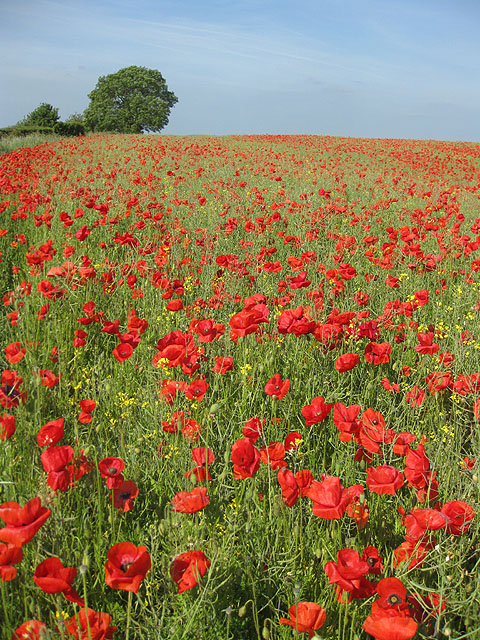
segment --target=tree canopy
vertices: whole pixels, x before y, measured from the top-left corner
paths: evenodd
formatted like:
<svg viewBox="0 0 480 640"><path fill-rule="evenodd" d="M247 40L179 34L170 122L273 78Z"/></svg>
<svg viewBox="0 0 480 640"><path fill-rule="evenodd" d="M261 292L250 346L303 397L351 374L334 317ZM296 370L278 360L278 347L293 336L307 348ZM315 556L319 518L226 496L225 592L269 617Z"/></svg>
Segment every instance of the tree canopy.
<svg viewBox="0 0 480 640"><path fill-rule="evenodd" d="M154 132L159 131L167 125L171 108L178 102L178 98L167 88L166 81L158 70L148 69L144 67L130 66L109 75L100 77L95 88L89 95L90 103L84 113L84 120L87 127L94 131L108 131L120 133L131 133Z"/></svg>
<svg viewBox="0 0 480 640"><path fill-rule="evenodd" d="M41 103L37 108L24 118L21 124L30 126L47 127L53 128L59 119L58 108L54 107L50 104L46 103Z"/></svg>

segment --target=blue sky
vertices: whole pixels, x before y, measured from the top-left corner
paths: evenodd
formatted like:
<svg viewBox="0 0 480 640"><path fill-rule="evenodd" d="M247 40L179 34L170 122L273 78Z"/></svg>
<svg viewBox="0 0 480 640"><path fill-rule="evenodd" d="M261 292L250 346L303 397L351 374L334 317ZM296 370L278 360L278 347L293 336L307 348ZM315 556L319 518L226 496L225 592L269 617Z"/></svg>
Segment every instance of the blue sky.
<svg viewBox="0 0 480 640"><path fill-rule="evenodd" d="M88 106L88 93L95 87L98 77L131 65L159 69L179 100L163 133L178 135L199 134L313 134L342 136L480 141L480 1L472 0L171 0L0 0L0 126L12 125L44 101L58 107L62 119Z"/></svg>

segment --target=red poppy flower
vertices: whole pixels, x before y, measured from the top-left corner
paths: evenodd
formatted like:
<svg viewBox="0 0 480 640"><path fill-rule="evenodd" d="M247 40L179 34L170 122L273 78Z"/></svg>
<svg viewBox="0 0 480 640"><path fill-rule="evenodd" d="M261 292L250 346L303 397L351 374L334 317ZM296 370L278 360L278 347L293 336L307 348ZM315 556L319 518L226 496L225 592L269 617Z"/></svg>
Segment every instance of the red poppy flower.
<svg viewBox="0 0 480 640"><path fill-rule="evenodd" d="M416 437L415 435L409 432L401 432L394 435L393 446L393 452L399 455L406 455L409 449L410 444L415 441Z"/></svg>
<svg viewBox="0 0 480 640"><path fill-rule="evenodd" d="M270 465L273 470L288 466L284 459L285 453L285 448L281 442L271 442L268 447L264 446L260 448L260 456L263 463Z"/></svg>
<svg viewBox="0 0 480 640"><path fill-rule="evenodd" d="M260 465L260 454L249 439L244 438L235 442L232 446L231 456L234 468L234 479L241 479L254 476Z"/></svg>
<svg viewBox="0 0 480 640"><path fill-rule="evenodd" d="M428 484L428 472L430 465L428 458L425 453L424 446L419 443L417 449L409 449L406 454L405 459L405 463L406 467L404 471L405 477L410 485L418 489L424 487Z"/></svg>
<svg viewBox="0 0 480 640"><path fill-rule="evenodd" d="M117 486L113 488L111 498L114 507L126 513L132 510L134 505L134 499L138 497L139 491L137 486L133 481L127 480L129 481L123 481Z"/></svg>
<svg viewBox="0 0 480 640"><path fill-rule="evenodd" d="M433 542L428 542L424 544L416 540L406 540L394 550L394 555L393 566L397 568L401 562L408 562L408 568L411 569L421 565L426 557L429 550L433 548L434 544Z"/></svg>
<svg viewBox="0 0 480 640"><path fill-rule="evenodd" d="M73 460L74 452L72 447L68 445L62 446L53 446L46 449L41 455L42 464L45 472L58 472L64 469L71 460Z"/></svg>
<svg viewBox="0 0 480 640"><path fill-rule="evenodd" d="M399 612L392 610L379 610L367 617L362 626L363 630L367 632L377 640L410 640L416 633L418 625L409 613Z"/></svg>
<svg viewBox="0 0 480 640"><path fill-rule="evenodd" d="M469 528L475 516L475 512L471 506L463 501L453 500L444 504L441 511L449 520L447 527L447 533L456 536L463 535Z"/></svg>
<svg viewBox="0 0 480 640"><path fill-rule="evenodd" d="M388 363L390 360L391 347L390 343L386 342L382 343L370 342L365 348L364 352L365 358L367 362L374 365L378 365L384 363Z"/></svg>
<svg viewBox="0 0 480 640"><path fill-rule="evenodd" d="M9 415L3 414L0 418L0 439L4 440L12 437L16 430L15 419L15 415Z"/></svg>
<svg viewBox="0 0 480 640"><path fill-rule="evenodd" d="M284 443L284 447L286 452L297 450L300 445L303 441L302 433L296 432L290 432L285 438Z"/></svg>
<svg viewBox="0 0 480 640"><path fill-rule="evenodd" d="M107 585L112 588L137 593L139 589L140 585L151 566L151 560L145 546L136 547L133 543L127 542L117 544L110 548L107 555L107 561L105 564L106 575L105 580Z"/></svg>
<svg viewBox="0 0 480 640"><path fill-rule="evenodd" d="M443 513L435 509L423 508L416 508L411 510L408 514L404 516L403 523L406 528L406 535L409 540L419 540L423 538L427 532L433 531L446 528L450 521L449 517Z"/></svg>
<svg viewBox="0 0 480 640"><path fill-rule="evenodd" d="M343 590L350 592L360 585L359 581L363 575L369 572L369 564L361 558L357 551L349 548L345 548L337 552L337 562L330 561L325 564L324 569L329 579L329 584L335 584Z"/></svg>
<svg viewBox="0 0 480 640"><path fill-rule="evenodd" d="M119 330L120 322L118 319L112 322L110 321L103 321L103 326L101 330L102 332L118 336L119 334Z"/></svg>
<svg viewBox="0 0 480 640"><path fill-rule="evenodd" d="M197 441L200 433L201 432L201 428L198 422L192 418L184 418L182 422L182 435L187 439L193 441Z"/></svg>
<svg viewBox="0 0 480 640"><path fill-rule="evenodd" d="M207 487L195 487L191 492L183 491L177 493L172 500L173 511L184 513L194 513L199 511L206 507L209 503L209 499L207 495Z"/></svg>
<svg viewBox="0 0 480 640"><path fill-rule="evenodd" d="M419 340L419 344L414 347L415 351L421 354L425 354L432 355L439 351L439 344L432 343L435 335L433 331L431 331L427 333L417 333L417 339Z"/></svg>
<svg viewBox="0 0 480 640"><path fill-rule="evenodd" d="M373 453L379 453L381 444L388 444L392 442L394 434L393 430L385 428L385 420L382 414L370 408L363 412L361 420L361 428L355 436L355 441L369 451Z"/></svg>
<svg viewBox="0 0 480 640"><path fill-rule="evenodd" d="M13 565L17 564L22 560L23 556L22 548L13 544L4 544L0 543L0 581L4 582L14 580L17 574L17 569Z"/></svg>
<svg viewBox="0 0 480 640"><path fill-rule="evenodd" d="M264 418L262 422L256 415L245 422L244 428L242 430L243 435L254 443L255 443L260 436L264 431L266 419Z"/></svg>
<svg viewBox="0 0 480 640"><path fill-rule="evenodd" d="M376 588L377 594L381 597L375 601L377 606L383 609L395 608L397 611L405 604L407 591L405 587L401 581L394 577L390 578L385 578L379 581Z"/></svg>
<svg viewBox="0 0 480 640"><path fill-rule="evenodd" d="M371 467L367 468L367 478L366 482L369 489L373 492L379 494L383 494L394 495L398 489L403 486L404 482L402 473L392 466L388 465L384 465L377 467Z"/></svg>
<svg viewBox="0 0 480 640"><path fill-rule="evenodd" d="M459 374L456 379L453 388L454 392L460 395L465 396L469 394L478 394L480 391L480 373L474 373L469 375Z"/></svg>
<svg viewBox="0 0 480 640"><path fill-rule="evenodd" d="M118 629L109 625L113 618L109 614L101 612L96 612L88 607L87 611L83 607L79 612L68 620L65 627L68 634L78 640L106 640L113 638L114 632Z"/></svg>
<svg viewBox="0 0 480 640"><path fill-rule="evenodd" d="M467 345L471 342L475 342L475 337L473 333L467 330L468 331L463 331L460 336L460 340L459 341L461 345Z"/></svg>
<svg viewBox="0 0 480 640"><path fill-rule="evenodd" d="M275 397L278 400L282 399L287 393L290 387L290 381L291 380L287 379L283 382L279 374L277 373L266 383L265 388L265 392L267 395Z"/></svg>
<svg viewBox="0 0 480 640"><path fill-rule="evenodd" d="M209 387L209 384L203 379L196 379L189 384L184 390L186 398L191 400L195 399L200 402L204 399L205 394Z"/></svg>
<svg viewBox="0 0 480 640"><path fill-rule="evenodd" d="M311 284L311 281L307 279L307 271L301 271L295 276L287 276L287 280L289 280L289 285L290 289L294 290L307 287Z"/></svg>
<svg viewBox="0 0 480 640"><path fill-rule="evenodd" d="M331 410L333 403L325 404L325 401L323 397L319 396L314 398L310 404L303 407L302 411L302 415L306 421L306 426L309 427L322 421L327 417Z"/></svg>
<svg viewBox="0 0 480 640"><path fill-rule="evenodd" d="M292 626L297 632L304 633L308 633L310 638L312 638L316 630L322 627L326 619L326 611L319 605L312 602L300 602L289 608L289 613L290 619L288 620L282 617L279 619L280 624Z"/></svg>
<svg viewBox="0 0 480 640"><path fill-rule="evenodd" d="M347 507L346 511L347 515L353 519L357 525L360 531L365 527L369 519L369 508L366 501L360 501L359 498L354 498L350 504Z"/></svg>
<svg viewBox="0 0 480 640"><path fill-rule="evenodd" d="M168 334L158 341L156 348L158 352L152 359L152 365L156 368L160 360L166 361L167 366L172 368L178 366L183 358L190 354L194 344L194 336L190 333L184 333L178 330Z"/></svg>
<svg viewBox="0 0 480 640"><path fill-rule="evenodd" d="M369 300L370 300L371 296L366 293L362 291L359 291L354 294L354 299L356 303L360 306L364 306L367 305Z"/></svg>
<svg viewBox="0 0 480 640"><path fill-rule="evenodd" d="M22 388L23 379L17 375L17 371L4 370L1 375L0 384L1 382L0 391L0 404L6 409L18 406L21 400L24 405L27 398L27 393Z"/></svg>
<svg viewBox="0 0 480 640"><path fill-rule="evenodd" d="M59 419L51 421L41 427L37 435L37 442L40 447L53 446L57 444L64 436L64 418L59 418Z"/></svg>
<svg viewBox="0 0 480 640"><path fill-rule="evenodd" d="M412 408L421 406L424 402L426 396L425 391L416 385L405 395L405 400Z"/></svg>
<svg viewBox="0 0 480 640"><path fill-rule="evenodd" d="M18 627L14 632L12 636L11 640L41 640L41 639L47 631L47 627L43 622L36 620L27 620Z"/></svg>
<svg viewBox="0 0 480 640"><path fill-rule="evenodd" d="M211 566L211 562L202 551L194 550L182 554L174 559L170 567L170 574L175 583L178 585L178 593L181 593L192 588L197 585L200 578L204 576L207 570Z"/></svg>
<svg viewBox="0 0 480 640"><path fill-rule="evenodd" d="M91 300L90 300L82 306L82 309L86 315L90 318L94 317L96 304Z"/></svg>
<svg viewBox="0 0 480 640"><path fill-rule="evenodd" d="M80 348L86 345L86 341L85 338L89 336L88 335L84 330L76 330L74 333L75 337L73 341L73 347L76 348Z"/></svg>
<svg viewBox="0 0 480 640"><path fill-rule="evenodd" d="M166 421L162 421L162 427L164 432L171 433L177 433L179 428L184 424L185 420L185 414L182 410L177 412L173 412L171 417L170 422Z"/></svg>
<svg viewBox="0 0 480 640"><path fill-rule="evenodd" d="M292 471L288 469L279 469L277 478L281 488L283 501L287 506L292 507L296 504L299 494L299 488L294 475Z"/></svg>
<svg viewBox="0 0 480 640"><path fill-rule="evenodd" d="M51 557L37 565L33 578L34 582L46 593L63 593L68 600L75 603L82 607L86 606L84 602L73 588L72 584L77 574L77 569L73 567L66 568L58 557Z"/></svg>
<svg viewBox="0 0 480 640"><path fill-rule="evenodd" d="M342 332L342 328L339 324L323 323L318 323L312 334L315 339L322 344L321 350L323 348L332 350L335 346L339 340L340 335Z"/></svg>
<svg viewBox="0 0 480 640"><path fill-rule="evenodd" d="M215 365L212 370L216 373L223 375L229 371L233 370L233 357L226 356L224 357L217 356L215 359Z"/></svg>
<svg viewBox="0 0 480 640"><path fill-rule="evenodd" d="M118 362L122 363L131 357L133 353L133 348L131 344L127 343L122 343L113 349L112 353Z"/></svg>
<svg viewBox="0 0 480 640"><path fill-rule="evenodd" d="M344 514L347 507L354 498L359 496L363 491L362 485L355 485L346 489L342 486L338 477L332 476L326 476L322 482L317 481L313 481L305 495L313 501L313 514L324 519L340 519Z"/></svg>
<svg viewBox="0 0 480 640"><path fill-rule="evenodd" d="M183 301L180 299L175 299L171 300L167 303L166 308L168 311L175 312L180 310L183 309Z"/></svg>
<svg viewBox="0 0 480 640"><path fill-rule="evenodd" d="M429 299L429 292L426 288L425 290L420 290L414 293L417 306L422 307L426 305L428 303Z"/></svg>
<svg viewBox="0 0 480 640"><path fill-rule="evenodd" d="M26 354L26 348L21 348L21 342L16 342L10 343L4 350L5 356L7 360L10 364L15 364L19 362L23 359Z"/></svg>
<svg viewBox="0 0 480 640"><path fill-rule="evenodd" d="M197 466L192 470L185 473L185 477L190 478L193 473L199 482L205 481L208 476L208 481L211 481L211 477L207 468L215 461L215 455L209 448L203 447L199 447L192 449L192 458Z"/></svg>
<svg viewBox="0 0 480 640"><path fill-rule="evenodd" d="M29 542L49 517L52 513L48 508L42 507L40 498L36 497L29 501L22 507L16 502L7 502L0 505L0 518L5 522L6 526L0 530L0 540L20 546Z"/></svg>
<svg viewBox="0 0 480 640"><path fill-rule="evenodd" d="M373 546L369 546L364 549L362 556L362 560L366 561L369 566L369 574L377 575L381 574L384 569L382 562L383 558L379 554L379 552L377 548Z"/></svg>
<svg viewBox="0 0 480 640"><path fill-rule="evenodd" d="M50 388L52 388L57 385L60 379L51 370L41 369L40 368L39 373L41 380L41 385ZM61 377L64 374L60 374L60 378Z"/></svg>
<svg viewBox="0 0 480 640"><path fill-rule="evenodd" d="M189 330L195 333L198 337L198 341L201 343L208 343L219 340L224 333L226 328L224 324L215 323L209 319L204 320L193 320L190 325Z"/></svg>
<svg viewBox="0 0 480 640"><path fill-rule="evenodd" d="M438 499L438 480L436 480L436 472L429 471L425 476L425 483L417 488L416 489L416 496L419 503L434 501Z"/></svg>
<svg viewBox="0 0 480 640"><path fill-rule="evenodd" d="M359 362L359 355L356 353L348 353L338 357L335 362L335 366L336 370L340 373L348 371L354 368Z"/></svg>
<svg viewBox="0 0 480 640"><path fill-rule="evenodd" d="M89 399L85 399L79 402L81 411L78 417L78 421L83 424L88 424L92 422L92 418L91 413L95 409L97 405L96 401Z"/></svg>
<svg viewBox="0 0 480 640"><path fill-rule="evenodd" d="M301 497L305 497L312 484L314 480L313 474L310 470L306 469L302 469L295 473L295 479L299 488Z"/></svg>
<svg viewBox="0 0 480 640"><path fill-rule="evenodd" d="M181 359L180 364L183 373L191 377L201 366L199 361L203 356L203 348L195 347L191 352Z"/></svg>
<svg viewBox="0 0 480 640"><path fill-rule="evenodd" d="M361 426L360 421L356 420L361 409L361 405L352 405L347 407L342 403L335 403L333 410L333 421L339 432L339 441L346 442L350 441L359 430Z"/></svg>
<svg viewBox="0 0 480 640"><path fill-rule="evenodd" d="M453 386L453 381L451 371L434 371L425 377L425 382L426 382L430 392L433 395L448 388Z"/></svg>
<svg viewBox="0 0 480 640"><path fill-rule="evenodd" d="M98 462L98 468L102 477L107 479L107 488L112 489L121 485L124 479L122 474L125 464L122 459L115 457L107 457Z"/></svg>
<svg viewBox="0 0 480 640"><path fill-rule="evenodd" d="M278 332L283 335L291 333L298 337L312 332L317 324L309 317L308 307L304 309L303 305L293 309L287 309L281 313L278 319Z"/></svg>
<svg viewBox="0 0 480 640"><path fill-rule="evenodd" d="M381 383L385 390L389 391L391 393L398 393L400 389L400 385L396 383L392 383L388 380L389 379L385 377L381 379Z"/></svg>

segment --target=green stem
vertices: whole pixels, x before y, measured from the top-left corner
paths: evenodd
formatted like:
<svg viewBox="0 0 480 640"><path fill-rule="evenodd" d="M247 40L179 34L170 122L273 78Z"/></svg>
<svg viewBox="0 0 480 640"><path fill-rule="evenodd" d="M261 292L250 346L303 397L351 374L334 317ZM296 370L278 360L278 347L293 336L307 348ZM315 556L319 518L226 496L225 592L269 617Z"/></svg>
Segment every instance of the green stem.
<svg viewBox="0 0 480 640"><path fill-rule="evenodd" d="M5 582L1 581L0 584L2 596L2 605L4 614L4 618L6 623L7 628L10 629L10 623L6 601L5 592L6 586Z"/></svg>
<svg viewBox="0 0 480 640"><path fill-rule="evenodd" d="M88 614L88 599L87 595L86 576L86 571L82 571L83 591L84 606L85 610L86 618L87 630L88 636L88 640L92 640L91 632Z"/></svg>
<svg viewBox="0 0 480 640"><path fill-rule="evenodd" d="M97 514L97 527L96 525L97 533L97 549L101 549L102 545L102 536L103 514L103 502L101 494L100 477L100 473L98 469L98 460L96 460L96 472L97 494L97 507L98 505Z"/></svg>
<svg viewBox="0 0 480 640"><path fill-rule="evenodd" d="M134 593L130 591L128 597L127 612L127 616L126 631L125 640L128 640L129 636L130 619L131 615L131 611L132 593Z"/></svg>

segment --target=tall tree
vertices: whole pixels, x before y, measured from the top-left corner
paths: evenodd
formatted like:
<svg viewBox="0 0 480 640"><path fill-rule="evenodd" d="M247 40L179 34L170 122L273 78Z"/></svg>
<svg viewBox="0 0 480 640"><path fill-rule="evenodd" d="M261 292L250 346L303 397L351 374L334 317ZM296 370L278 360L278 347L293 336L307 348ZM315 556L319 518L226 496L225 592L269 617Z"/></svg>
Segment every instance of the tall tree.
<svg viewBox="0 0 480 640"><path fill-rule="evenodd" d="M84 120L87 127L94 131L109 131L121 133L131 133L154 132L159 131L168 124L170 109L178 102L178 98L167 88L166 81L158 70L148 69L144 67L131 66L109 75L100 77L95 88L89 95L90 103L84 113Z"/></svg>
<svg viewBox="0 0 480 640"><path fill-rule="evenodd" d="M42 103L33 111L28 115L25 118L20 124L43 127L53 127L58 122L59 118L58 109L47 103Z"/></svg>

